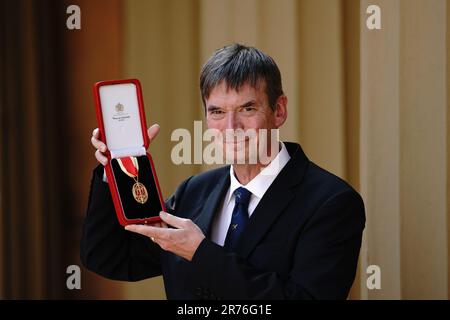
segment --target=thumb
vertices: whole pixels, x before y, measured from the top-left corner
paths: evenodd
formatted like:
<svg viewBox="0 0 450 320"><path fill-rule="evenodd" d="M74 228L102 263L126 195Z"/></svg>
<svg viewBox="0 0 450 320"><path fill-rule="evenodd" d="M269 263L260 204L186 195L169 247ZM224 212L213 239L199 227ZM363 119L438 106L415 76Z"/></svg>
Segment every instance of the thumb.
<svg viewBox="0 0 450 320"><path fill-rule="evenodd" d="M149 128L148 129L148 136L151 143L155 137L156 137L160 130L160 128L159 124L154 124Z"/></svg>

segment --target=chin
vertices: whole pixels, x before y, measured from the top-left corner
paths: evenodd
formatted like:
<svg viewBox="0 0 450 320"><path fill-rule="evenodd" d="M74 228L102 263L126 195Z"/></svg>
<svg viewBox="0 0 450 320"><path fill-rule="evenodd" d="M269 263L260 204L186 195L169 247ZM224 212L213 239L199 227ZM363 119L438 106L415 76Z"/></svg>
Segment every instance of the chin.
<svg viewBox="0 0 450 320"><path fill-rule="evenodd" d="M247 145L244 149L244 147L234 146L229 146L224 151L225 158L227 164L256 164L258 159L258 155L257 150L257 148L255 152L250 152L250 150Z"/></svg>

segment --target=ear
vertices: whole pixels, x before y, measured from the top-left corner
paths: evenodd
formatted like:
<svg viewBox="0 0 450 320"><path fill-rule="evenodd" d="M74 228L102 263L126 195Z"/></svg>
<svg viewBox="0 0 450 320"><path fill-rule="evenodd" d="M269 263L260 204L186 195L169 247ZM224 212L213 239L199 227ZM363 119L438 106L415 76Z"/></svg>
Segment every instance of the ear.
<svg viewBox="0 0 450 320"><path fill-rule="evenodd" d="M286 96L284 95L280 95L282 96L279 96L276 102L276 109L274 110L275 120L275 124L276 128L278 128L282 126L286 120L288 115L287 110L287 106L288 100Z"/></svg>

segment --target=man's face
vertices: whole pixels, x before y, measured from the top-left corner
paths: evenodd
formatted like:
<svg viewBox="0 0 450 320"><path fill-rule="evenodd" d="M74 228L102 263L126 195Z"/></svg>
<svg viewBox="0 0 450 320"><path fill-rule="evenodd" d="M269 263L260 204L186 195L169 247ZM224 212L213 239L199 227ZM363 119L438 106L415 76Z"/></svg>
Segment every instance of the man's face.
<svg viewBox="0 0 450 320"><path fill-rule="evenodd" d="M241 158L238 153L245 147L245 161L249 164L249 151L252 152L251 145L256 145L259 151L261 147L270 149L270 140L261 139L264 135L269 139L271 134L271 129L277 129L283 124L287 117L286 106L287 100L284 95L278 98L275 112L269 105L264 83L261 83L255 87L245 84L239 88L239 91L227 88L226 84L223 82L213 88L207 100L205 98L207 127L210 129L217 129L221 134L221 141L215 141L223 144L223 151L229 158L231 150L235 161ZM260 129L266 129L266 132Z"/></svg>

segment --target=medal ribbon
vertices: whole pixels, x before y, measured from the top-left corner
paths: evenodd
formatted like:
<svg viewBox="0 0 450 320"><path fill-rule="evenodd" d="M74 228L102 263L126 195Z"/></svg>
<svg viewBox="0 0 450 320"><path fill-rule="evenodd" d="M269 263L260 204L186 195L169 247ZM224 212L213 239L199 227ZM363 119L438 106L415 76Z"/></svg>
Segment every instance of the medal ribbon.
<svg viewBox="0 0 450 320"><path fill-rule="evenodd" d="M122 171L130 177L135 179L138 175L139 165L136 157L124 157L122 158L118 158L117 160Z"/></svg>

